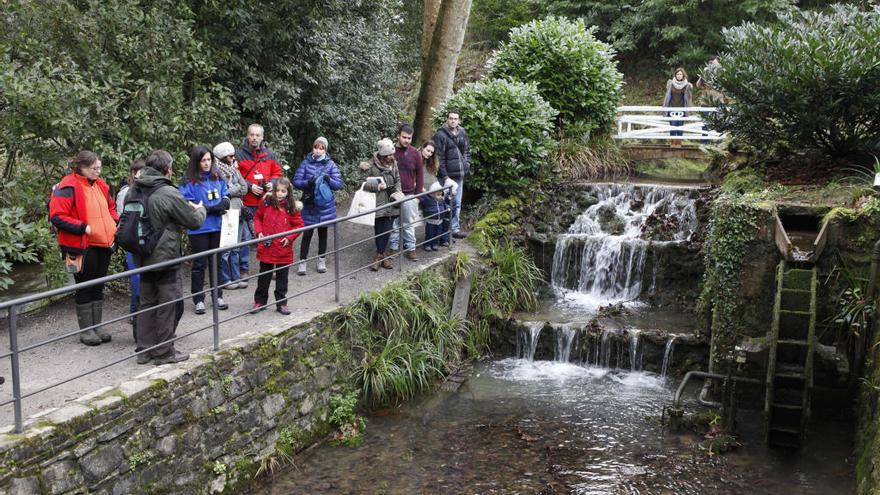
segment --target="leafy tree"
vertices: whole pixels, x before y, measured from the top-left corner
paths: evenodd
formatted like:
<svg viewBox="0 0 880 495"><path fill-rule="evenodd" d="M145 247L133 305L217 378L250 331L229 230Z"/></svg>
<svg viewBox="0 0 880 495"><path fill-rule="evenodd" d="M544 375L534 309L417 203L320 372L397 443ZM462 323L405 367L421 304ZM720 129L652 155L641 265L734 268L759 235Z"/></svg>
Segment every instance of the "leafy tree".
<svg viewBox="0 0 880 495"><path fill-rule="evenodd" d="M486 192L509 193L511 189L521 188L550 168L547 157L554 144L549 132L553 129L553 118L558 112L540 96L534 83L513 82L505 80L488 80L467 84L457 93L443 102L434 114L435 125L439 128L445 121L446 109L455 108L461 112L463 125L467 131L471 147L471 172L474 178L469 178L469 185Z"/></svg>
<svg viewBox="0 0 880 495"><path fill-rule="evenodd" d="M622 75L617 70L613 49L593 36L594 28L586 28L582 20L572 21L562 18L551 17L544 20L533 21L511 31L510 40L502 45L499 51L490 63L489 76L536 83L540 95L559 111L559 126L574 135L607 128L614 119L622 85Z"/></svg>
<svg viewBox="0 0 880 495"><path fill-rule="evenodd" d="M139 2L132 0L92 0L80 2L35 0L24 2L7 2L3 13L5 28L0 34L0 144L7 154L6 177L12 177L16 160L42 164L47 174L36 180L56 181L64 169L56 166L78 149L92 149L101 155L107 165L104 172L114 179L123 176L131 159L159 147L179 152L224 133L232 107L230 92L212 80L215 71L203 45L191 36L192 13L185 4L170 0Z"/></svg>
<svg viewBox="0 0 880 495"><path fill-rule="evenodd" d="M710 82L734 100L715 120L714 127L762 150L786 149L819 150L830 156L841 156L865 150L880 133L880 94L877 90L880 85L880 8L864 11L852 6L837 5L828 13L795 11L781 16L778 24L764 26L748 23L724 31L728 47L719 70L712 73Z"/></svg>

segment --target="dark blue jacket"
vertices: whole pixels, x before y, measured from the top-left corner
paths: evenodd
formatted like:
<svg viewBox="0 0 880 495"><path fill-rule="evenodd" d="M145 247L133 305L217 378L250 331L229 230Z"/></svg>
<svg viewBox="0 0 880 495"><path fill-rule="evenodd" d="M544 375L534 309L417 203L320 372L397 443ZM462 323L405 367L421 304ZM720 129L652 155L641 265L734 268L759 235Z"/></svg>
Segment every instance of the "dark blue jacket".
<svg viewBox="0 0 880 495"><path fill-rule="evenodd" d="M335 198L327 205L321 208L314 204L313 185L309 183L311 179L324 174L331 190L336 191L343 187L342 177L337 166L328 154L324 154L324 160L316 161L310 152L301 163L295 174L292 182L295 188L303 191L302 201L304 206L301 215L306 226L315 224L335 219L337 215Z"/></svg>
<svg viewBox="0 0 880 495"><path fill-rule="evenodd" d="M440 199L435 198L431 195L419 197L421 205L423 217L426 220L448 220L449 206L445 197Z"/></svg>
<svg viewBox="0 0 880 495"><path fill-rule="evenodd" d="M459 132L454 135L449 131L447 123L443 125L434 135L432 139L436 145L435 150L439 165L439 171L437 175L438 180L442 183L448 177L458 182L469 173L471 151L467 133L463 128L459 127Z"/></svg>
<svg viewBox="0 0 880 495"><path fill-rule="evenodd" d="M211 179L208 171L201 174L202 181L195 183L185 178L179 185L179 190L185 199L194 203L202 202L207 212L206 219L200 228L187 230L189 235L221 231L221 217L225 210L229 208L230 202L226 182L221 179Z"/></svg>

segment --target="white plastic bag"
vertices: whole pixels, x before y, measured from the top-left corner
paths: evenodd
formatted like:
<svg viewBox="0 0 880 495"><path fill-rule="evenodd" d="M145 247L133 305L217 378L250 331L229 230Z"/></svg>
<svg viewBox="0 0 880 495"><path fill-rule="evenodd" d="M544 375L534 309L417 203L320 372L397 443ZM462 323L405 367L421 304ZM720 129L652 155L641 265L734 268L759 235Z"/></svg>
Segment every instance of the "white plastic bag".
<svg viewBox="0 0 880 495"><path fill-rule="evenodd" d="M353 198L348 212L348 216L356 215L360 213L374 209L376 206L376 194L368 191L364 191L364 182L361 187L355 194ZM350 222L359 224L372 226L375 222L375 212L362 216L350 219Z"/></svg>
<svg viewBox="0 0 880 495"><path fill-rule="evenodd" d="M238 233L240 213L240 209L229 209L221 216L221 228L220 247L232 246L238 242Z"/></svg>

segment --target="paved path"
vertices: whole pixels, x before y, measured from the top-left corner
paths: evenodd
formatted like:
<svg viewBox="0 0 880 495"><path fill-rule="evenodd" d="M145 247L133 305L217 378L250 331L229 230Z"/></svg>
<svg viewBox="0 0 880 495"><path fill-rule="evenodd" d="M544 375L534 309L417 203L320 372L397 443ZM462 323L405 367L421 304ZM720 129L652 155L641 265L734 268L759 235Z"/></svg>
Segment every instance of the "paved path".
<svg viewBox="0 0 880 495"><path fill-rule="evenodd" d="M26 394L120 358L134 351L134 342L130 325L125 320L107 326L113 337L112 342L95 347L82 346L75 336L21 354L22 393ZM285 317L274 311L270 292L270 308L256 315L248 314L220 325L220 341L248 332L259 332L260 328L287 319L292 326L310 319L319 314L338 307L334 300L332 255L328 260L328 273L318 274L314 271L315 261L310 263L308 276L298 276L291 270L288 297L327 282L331 284L288 301L293 315ZM23 417L27 419L31 415L53 408L103 387L129 380L149 369L153 365L138 365L132 359L25 399L23 405ZM380 269L379 273L366 270L342 279L340 295L342 305L352 301L362 292L379 288L408 271L436 262L459 249L472 250L467 244L460 242L438 252L426 252L419 247L417 262L395 258L395 270ZM77 328L73 299L67 298L37 312L19 317L19 348L67 333ZM340 273L345 274L367 264L375 253L374 242L370 240L345 249L340 255ZM221 319L245 312L251 307L256 283L254 278L247 289L226 291L224 297L230 308L219 313ZM188 300L177 334L182 335L211 324L211 304L207 304L208 312L204 315L194 315L192 301ZM372 236L372 227L343 222L340 226L340 246L344 247ZM104 310L104 321L128 313L129 294L108 294ZM211 348L214 343L211 327L204 331L177 342L178 349L188 351ZM12 397L10 358L0 359L0 375L7 379L0 387L0 403ZM13 423L13 405L0 407L0 426ZM0 320L0 349L8 350L8 319ZM189 266L184 266L181 270L185 295L189 292ZM311 255L316 255L317 239L315 234L311 246ZM329 230L328 250L333 250L332 230ZM417 239L422 240L424 227L417 227ZM252 268L257 266L252 249ZM294 245L298 256L300 240Z"/></svg>

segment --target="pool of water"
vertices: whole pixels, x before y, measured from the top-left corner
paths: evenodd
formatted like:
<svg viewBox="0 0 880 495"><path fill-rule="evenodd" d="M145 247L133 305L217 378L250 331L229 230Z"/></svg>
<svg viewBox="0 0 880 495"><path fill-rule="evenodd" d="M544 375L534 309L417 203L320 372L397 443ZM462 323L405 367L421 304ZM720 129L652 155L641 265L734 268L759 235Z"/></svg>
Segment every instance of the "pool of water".
<svg viewBox="0 0 880 495"><path fill-rule="evenodd" d="M809 444L801 453L779 453L764 448L760 436L760 414L741 413L743 448L724 455L709 455L699 447L699 436L668 433L658 423L664 405L669 403L672 383L649 373L636 373L556 362L507 359L478 365L472 377L456 392L436 394L369 418L363 445L357 448L320 446L298 457L295 464L259 491L264 494L313 493L382 493L405 494L427 493L658 494L840 494L853 492L852 467L846 462L851 452L850 425L824 422L821 430L812 430L810 437L822 447L821 451Z"/></svg>

